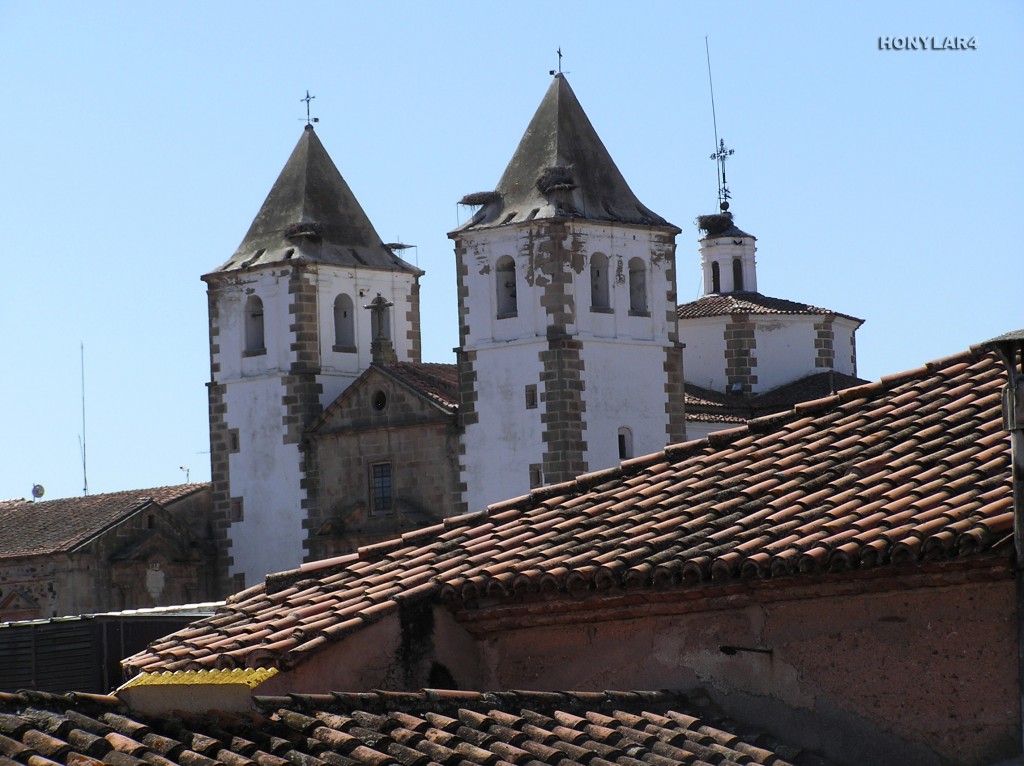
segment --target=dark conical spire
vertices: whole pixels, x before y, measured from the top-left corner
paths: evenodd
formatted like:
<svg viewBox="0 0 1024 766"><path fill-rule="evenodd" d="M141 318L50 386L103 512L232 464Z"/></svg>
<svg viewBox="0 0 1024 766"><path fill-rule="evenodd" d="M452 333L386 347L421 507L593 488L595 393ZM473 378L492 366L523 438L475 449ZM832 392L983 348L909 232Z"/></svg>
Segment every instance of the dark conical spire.
<svg viewBox="0 0 1024 766"><path fill-rule="evenodd" d="M676 228L640 203L631 190L597 134L563 74L557 73L499 182L495 193L469 196L483 201L483 207L463 229L478 229L523 221L556 218L572 218Z"/></svg>
<svg viewBox="0 0 1024 766"><path fill-rule="evenodd" d="M229 271L296 259L342 266L360 266L388 270L420 271L395 255L386 247L311 126L307 124L296 146L235 253L218 271Z"/></svg>

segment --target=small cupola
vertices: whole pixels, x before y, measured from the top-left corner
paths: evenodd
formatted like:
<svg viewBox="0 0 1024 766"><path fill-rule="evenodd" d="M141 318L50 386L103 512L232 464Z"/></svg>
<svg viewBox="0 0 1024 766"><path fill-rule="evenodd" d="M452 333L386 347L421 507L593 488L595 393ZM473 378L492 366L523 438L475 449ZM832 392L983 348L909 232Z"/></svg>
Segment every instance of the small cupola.
<svg viewBox="0 0 1024 766"><path fill-rule="evenodd" d="M695 222L703 235L700 239L700 245L705 295L744 292L757 292L755 237L741 230L735 225L732 214L726 209L719 213L699 216Z"/></svg>

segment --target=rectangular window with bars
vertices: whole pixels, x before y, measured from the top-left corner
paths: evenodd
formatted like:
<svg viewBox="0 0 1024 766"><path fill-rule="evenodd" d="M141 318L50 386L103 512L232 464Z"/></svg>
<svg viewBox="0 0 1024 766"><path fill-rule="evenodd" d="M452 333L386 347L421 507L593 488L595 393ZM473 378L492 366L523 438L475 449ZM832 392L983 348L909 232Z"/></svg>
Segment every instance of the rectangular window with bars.
<svg viewBox="0 0 1024 766"><path fill-rule="evenodd" d="M376 514L390 512L392 508L392 466L390 462L372 463L370 467L371 495L371 513Z"/></svg>

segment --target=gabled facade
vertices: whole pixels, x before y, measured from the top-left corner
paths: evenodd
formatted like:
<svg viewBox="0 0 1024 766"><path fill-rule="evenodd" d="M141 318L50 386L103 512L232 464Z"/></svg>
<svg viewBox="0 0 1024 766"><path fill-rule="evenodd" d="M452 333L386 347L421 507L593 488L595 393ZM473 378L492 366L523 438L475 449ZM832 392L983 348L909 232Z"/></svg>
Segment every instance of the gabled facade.
<svg viewBox="0 0 1024 766"><path fill-rule="evenodd" d="M401 259L385 246L314 132L308 125L235 254L219 268L203 277L208 287L211 363L209 390L213 505L225 592L259 580L268 571L295 566L308 556L308 515L316 485L316 468L303 446L304 431L371 363L374 345L383 357L419 362L419 270Z"/></svg>
<svg viewBox="0 0 1024 766"><path fill-rule="evenodd" d="M545 484L565 481L585 471L609 466L683 438L682 354L676 331L675 240L678 229L639 202L612 160L563 75L557 73L494 192L470 195L463 202L480 207L470 221L449 234L455 244L459 290L460 346L458 350L463 438L460 457L461 510L476 510L491 502Z"/></svg>
<svg viewBox="0 0 1024 766"><path fill-rule="evenodd" d="M214 548L210 530L210 487L202 483L37 502L23 500L0 502L0 528L9 531L0 536L0 622L179 604L212 599L215 588Z"/></svg>
<svg viewBox="0 0 1024 766"><path fill-rule="evenodd" d="M315 504L311 509L309 547L311 560L331 557L441 521L456 502L458 439L456 374L454 364L374 363L328 407L308 431L308 448L318 468L319 479Z"/></svg>

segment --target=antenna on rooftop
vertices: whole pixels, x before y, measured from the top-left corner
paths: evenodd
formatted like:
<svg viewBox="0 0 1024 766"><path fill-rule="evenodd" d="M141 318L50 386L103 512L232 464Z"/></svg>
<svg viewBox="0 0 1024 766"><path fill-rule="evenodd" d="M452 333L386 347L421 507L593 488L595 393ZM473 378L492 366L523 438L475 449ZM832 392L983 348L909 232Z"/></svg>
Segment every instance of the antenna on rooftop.
<svg viewBox="0 0 1024 766"><path fill-rule="evenodd" d="M310 95L308 88L306 91L306 96L299 101L301 102L305 102L307 114L306 118L307 126L311 127L313 123L319 123L319 117L311 117L310 110L310 102L317 97Z"/></svg>
<svg viewBox="0 0 1024 766"><path fill-rule="evenodd" d="M83 476L83 496L88 496L87 465L87 459L85 435L85 425L86 421L84 369L84 340L80 344L81 380L82 420L82 432L79 438Z"/></svg>
<svg viewBox="0 0 1024 766"><path fill-rule="evenodd" d="M403 251L409 249L414 249L415 264L418 268L418 246L404 243L401 240L400 235L395 242L385 243L385 247L386 247L394 251Z"/></svg>
<svg viewBox="0 0 1024 766"><path fill-rule="evenodd" d="M728 149L725 144L724 139L719 139L717 128L717 121L715 107L708 38L705 36L706 51L707 59L715 141L715 152L709 157L716 161L718 174L718 194L719 208L723 213L728 211L730 205L728 201L731 196L727 186L725 167L726 159L734 153L734 149Z"/></svg>

